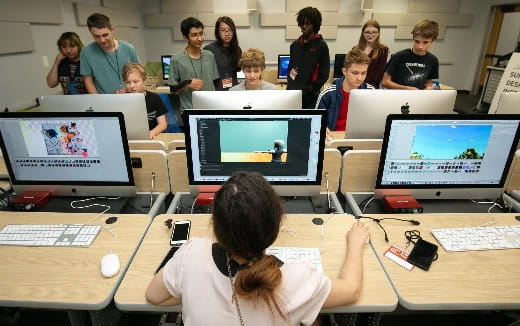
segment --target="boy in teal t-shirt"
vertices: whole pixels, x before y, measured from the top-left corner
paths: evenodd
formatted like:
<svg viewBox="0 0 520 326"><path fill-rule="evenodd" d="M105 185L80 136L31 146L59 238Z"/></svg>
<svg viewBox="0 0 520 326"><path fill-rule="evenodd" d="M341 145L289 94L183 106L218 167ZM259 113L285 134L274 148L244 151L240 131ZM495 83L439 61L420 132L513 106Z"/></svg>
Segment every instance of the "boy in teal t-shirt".
<svg viewBox="0 0 520 326"><path fill-rule="evenodd" d="M129 43L121 40L117 40L113 38L114 29L110 22L109 18L103 14L95 13L90 16L87 20L88 27L95 41L90 44L83 49L80 55L81 64L80 71L83 76L85 85L89 93L93 94L98 93L112 94L125 87L122 77L122 73L124 65L131 62L140 62L135 48Z"/></svg>
<svg viewBox="0 0 520 326"><path fill-rule="evenodd" d="M184 51L173 56L171 60L170 76L168 83L173 86L184 80L190 81L186 86L178 90L180 101L180 108L181 112L192 107L192 92L201 90L206 91L214 91L215 87L214 83L218 80L219 76L214 54L210 51L202 49L202 45L204 41L204 26L197 18L189 17L181 21L181 29L183 36L187 41L187 46Z"/></svg>

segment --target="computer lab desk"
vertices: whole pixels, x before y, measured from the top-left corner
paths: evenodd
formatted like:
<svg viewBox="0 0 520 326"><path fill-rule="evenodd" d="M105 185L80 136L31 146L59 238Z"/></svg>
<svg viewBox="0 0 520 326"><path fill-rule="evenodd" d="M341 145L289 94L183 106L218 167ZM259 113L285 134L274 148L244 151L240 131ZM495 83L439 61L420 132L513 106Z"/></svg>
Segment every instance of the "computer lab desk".
<svg viewBox="0 0 520 326"><path fill-rule="evenodd" d="M520 249L515 249L457 252L446 252L430 232L433 228L469 227L482 225L491 221L493 216L498 222L490 225L519 225L520 222L515 219L516 214L506 213L442 213L437 214L415 214L411 215L369 214L374 218L383 218L394 217L419 220L421 224L416 226L403 221L388 220L380 221L388 235L389 242L385 242L383 230L372 221L366 219L362 220L369 225L371 233L371 244L397 293L400 305L409 310L499 310L520 309ZM407 241L404 235L405 230L419 230L422 238L439 246L437 260L432 263L428 272L416 267L409 271L383 256L387 249L393 244L404 249Z"/></svg>
<svg viewBox="0 0 520 326"><path fill-rule="evenodd" d="M190 215L180 214L164 214L156 217L152 223L123 280L114 298L116 307L123 311L152 311L156 312L171 311L180 311L182 306L164 307L148 304L144 295L147 286L153 277L156 269L169 249L169 241L171 230L165 226L164 221L170 218L174 220L191 220L191 228L190 237L211 237L210 216L205 214ZM342 214L323 215L309 214L288 214L283 224L295 232L296 236L287 231L282 230L273 246L313 247L322 248L321 257L325 274L332 278L336 278L345 256L346 244L346 233L354 222L352 215ZM397 305L397 297L371 248L367 244L364 248L363 258L364 262L364 276L361 297L357 303L328 310L325 312L387 312L394 311ZM324 241L322 246L320 238L321 232L321 226L315 225L311 220L317 216L327 221L324 225Z"/></svg>
<svg viewBox="0 0 520 326"><path fill-rule="evenodd" d="M113 252L119 256L121 267L119 273L111 278L104 278L100 272L100 262L102 257L109 252L114 243L113 234L102 230L89 248L0 246L0 307L19 307L67 310L72 324L80 318L77 317L78 311L90 311L93 324L97 324L95 314L110 304L127 268L151 221L150 216L142 214L113 214L119 217L117 224L111 230L116 234L117 238ZM94 213L0 212L0 230L7 224L65 224L84 223L95 217ZM111 214L102 216L91 224L103 222Z"/></svg>

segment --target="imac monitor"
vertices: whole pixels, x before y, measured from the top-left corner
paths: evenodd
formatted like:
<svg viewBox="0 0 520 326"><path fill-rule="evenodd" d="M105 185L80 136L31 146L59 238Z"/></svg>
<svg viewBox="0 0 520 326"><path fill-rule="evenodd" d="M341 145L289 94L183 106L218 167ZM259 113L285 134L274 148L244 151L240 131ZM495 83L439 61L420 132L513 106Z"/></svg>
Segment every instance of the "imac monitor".
<svg viewBox="0 0 520 326"><path fill-rule="evenodd" d="M74 113L52 112L9 112L0 114L0 144L12 186L15 192L20 193L26 191L40 191L51 192L51 196L112 196L116 195L125 197L134 196L136 192L124 122L122 113L100 113L92 112Z"/></svg>
<svg viewBox="0 0 520 326"><path fill-rule="evenodd" d="M162 74L163 77L162 77L164 81L168 81L169 80L169 76L171 61L171 55L163 55L161 56Z"/></svg>
<svg viewBox="0 0 520 326"><path fill-rule="evenodd" d="M347 54L335 54L334 67L333 74L333 78L340 78L343 76L342 69L345 61L346 55Z"/></svg>
<svg viewBox="0 0 520 326"><path fill-rule="evenodd" d="M278 55L278 79L287 81L289 63L290 61L290 55Z"/></svg>
<svg viewBox="0 0 520 326"><path fill-rule="evenodd" d="M48 112L123 112L129 140L149 140L149 134L148 119L144 94L138 93L128 93L126 94L95 94L73 95L59 95L41 96L39 99L40 106L31 111Z"/></svg>
<svg viewBox="0 0 520 326"><path fill-rule="evenodd" d="M394 90L354 89L350 93L349 105L347 115L347 121L345 133L345 138L350 139L381 139L385 129L385 121L388 114L456 114L454 107L456 96L456 90Z"/></svg>
<svg viewBox="0 0 520 326"><path fill-rule="evenodd" d="M496 114L520 114L520 92L504 92L500 94L499 102L497 107Z"/></svg>
<svg viewBox="0 0 520 326"><path fill-rule="evenodd" d="M202 185L219 185L225 181L236 171L255 171L263 174L280 196L308 196L319 195L321 187L322 170L326 124L326 110L293 110L259 111L252 114L246 111L185 110L184 115L189 181L191 193L197 194Z"/></svg>
<svg viewBox="0 0 520 326"><path fill-rule="evenodd" d="M411 195L419 199L486 199L495 200L502 193L519 137L520 115L388 115L375 189L376 197L392 195Z"/></svg>
<svg viewBox="0 0 520 326"><path fill-rule="evenodd" d="M302 108L302 90L253 90L251 91L230 91L226 92L198 91L192 92L192 99L193 109L234 110L248 110L252 109L273 110L298 109Z"/></svg>

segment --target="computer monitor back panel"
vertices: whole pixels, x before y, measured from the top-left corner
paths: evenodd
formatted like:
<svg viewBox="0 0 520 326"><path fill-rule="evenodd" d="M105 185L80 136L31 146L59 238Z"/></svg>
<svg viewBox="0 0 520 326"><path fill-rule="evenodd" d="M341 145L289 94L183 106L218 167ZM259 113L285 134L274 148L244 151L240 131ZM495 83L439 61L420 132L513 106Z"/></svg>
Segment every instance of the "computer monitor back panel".
<svg viewBox="0 0 520 326"><path fill-rule="evenodd" d="M384 132L386 117L390 114L401 114L404 112L411 114L455 114L454 107L456 95L456 90L379 90L355 89L350 92L349 106L347 116L347 122L345 134L345 138L350 139L381 139Z"/></svg>
<svg viewBox="0 0 520 326"><path fill-rule="evenodd" d="M42 191L51 192L52 196L97 196L102 195L117 196L135 196L135 188L123 116L121 113L95 113L91 112L75 113L47 112L25 112L21 113L0 113L0 144L13 189L18 193L26 191Z"/></svg>
<svg viewBox="0 0 520 326"><path fill-rule="evenodd" d="M125 123L127 130L128 139L133 140L148 140L149 136L148 119L144 94L138 93L129 93L125 94L95 94L73 95L58 95L42 96L39 98L40 106L32 111L47 112L122 112L124 115Z"/></svg>
<svg viewBox="0 0 520 326"><path fill-rule="evenodd" d="M193 109L200 109L204 110L208 109L217 110L240 110L244 109L249 110L276 110L301 109L302 105L302 90L253 90L251 91L232 91L226 92L194 91L192 94L192 99Z"/></svg>
<svg viewBox="0 0 520 326"><path fill-rule="evenodd" d="M326 110L310 110L258 111L253 114L243 110L229 111L201 110L184 110L184 117L190 191L198 194L200 187L207 185L219 185L229 178L235 171L254 171L262 173L280 195L287 196L308 196L320 194L326 124Z"/></svg>
<svg viewBox="0 0 520 326"><path fill-rule="evenodd" d="M387 120L375 190L376 196L401 195L411 195L419 199L496 199L502 193L518 141L519 133L520 115L389 115Z"/></svg>
<svg viewBox="0 0 520 326"><path fill-rule="evenodd" d="M520 114L520 92L504 92L500 94L499 102L497 107L496 114Z"/></svg>
<svg viewBox="0 0 520 326"><path fill-rule="evenodd" d="M290 59L290 55L278 55L278 63L277 67L278 71L278 79L280 82L287 81L287 77L289 72L288 70Z"/></svg>

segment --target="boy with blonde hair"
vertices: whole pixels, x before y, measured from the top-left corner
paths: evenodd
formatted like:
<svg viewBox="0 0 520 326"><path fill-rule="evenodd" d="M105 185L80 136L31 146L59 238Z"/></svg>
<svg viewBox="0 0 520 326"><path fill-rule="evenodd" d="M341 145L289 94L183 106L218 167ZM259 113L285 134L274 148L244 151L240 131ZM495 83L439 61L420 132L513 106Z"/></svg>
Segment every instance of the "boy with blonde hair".
<svg viewBox="0 0 520 326"><path fill-rule="evenodd" d="M437 22L429 20L422 20L415 25L412 31L413 39L413 47L410 49L405 49L394 54L387 65L382 82L383 87L393 89L432 89L433 84L431 80L439 78L439 63L437 57L428 51L432 44L437 39L439 27Z"/></svg>
<svg viewBox="0 0 520 326"><path fill-rule="evenodd" d="M262 73L266 66L265 63L265 57L264 52L256 48L248 48L242 55L239 61L239 66L244 73L246 80L238 85L231 88L230 91L259 90L276 90L276 86L271 83L263 81L261 77Z"/></svg>
<svg viewBox="0 0 520 326"><path fill-rule="evenodd" d="M166 118L167 110L165 105L159 95L155 93L146 91L145 88L145 84L147 77L146 69L142 64L136 63L128 63L123 68L122 77L125 84L125 88L117 93L144 93L148 119L148 124L150 133L149 135L150 139L154 139L159 134L167 129L167 122Z"/></svg>

